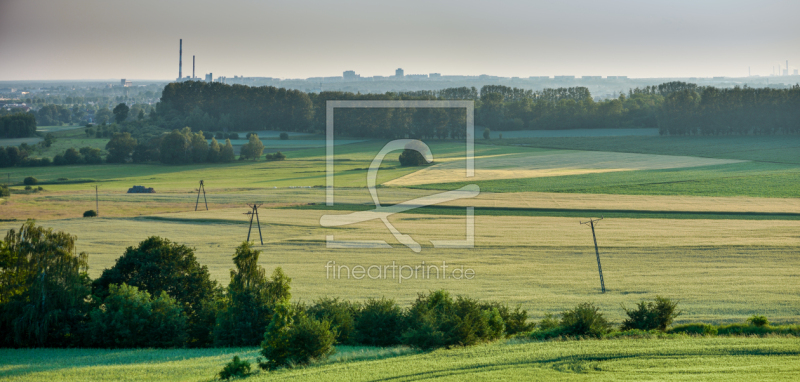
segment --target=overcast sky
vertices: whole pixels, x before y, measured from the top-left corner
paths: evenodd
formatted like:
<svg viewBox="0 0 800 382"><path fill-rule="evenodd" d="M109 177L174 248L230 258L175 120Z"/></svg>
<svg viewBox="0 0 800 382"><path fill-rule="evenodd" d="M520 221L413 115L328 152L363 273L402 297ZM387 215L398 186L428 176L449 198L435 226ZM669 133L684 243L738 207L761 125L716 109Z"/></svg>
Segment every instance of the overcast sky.
<svg viewBox="0 0 800 382"><path fill-rule="evenodd" d="M110 0L86 1L0 0L0 80L69 79L174 79L178 74L178 44L183 39L183 75L191 75L193 54L197 56L197 76L213 71L214 77L235 75L292 78L341 75L343 70L354 70L363 76L392 75L399 66L408 74L447 74L516 76L591 75L626 75L630 77L683 77L746 76L750 65L753 74L768 75L788 58L791 69L800 67L800 1L742 0L603 1L591 0L531 1L325 1L313 0L267 1L248 0L208 1L122 1Z"/></svg>

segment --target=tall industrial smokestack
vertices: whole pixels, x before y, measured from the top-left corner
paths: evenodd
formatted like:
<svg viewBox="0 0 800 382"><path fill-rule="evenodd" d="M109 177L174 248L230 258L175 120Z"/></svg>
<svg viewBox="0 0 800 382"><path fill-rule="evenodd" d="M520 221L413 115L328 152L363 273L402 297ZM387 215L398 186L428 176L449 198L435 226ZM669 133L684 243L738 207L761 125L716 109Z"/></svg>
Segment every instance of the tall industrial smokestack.
<svg viewBox="0 0 800 382"><path fill-rule="evenodd" d="M182 39L180 39L179 58L179 75L178 80L182 79Z"/></svg>
<svg viewBox="0 0 800 382"><path fill-rule="evenodd" d="M195 76L195 57L193 54L193 66L192 79L193 79L197 78Z"/></svg>

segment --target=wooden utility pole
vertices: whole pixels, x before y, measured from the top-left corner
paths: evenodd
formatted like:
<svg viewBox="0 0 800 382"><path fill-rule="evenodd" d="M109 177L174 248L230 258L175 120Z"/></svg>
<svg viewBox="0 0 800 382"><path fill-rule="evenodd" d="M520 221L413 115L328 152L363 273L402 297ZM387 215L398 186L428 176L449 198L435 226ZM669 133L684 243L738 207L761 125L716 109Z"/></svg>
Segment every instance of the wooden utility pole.
<svg viewBox="0 0 800 382"><path fill-rule="evenodd" d="M96 211L98 218L99 216L99 202L98 191L98 187L96 184L95 188L96 192Z"/></svg>
<svg viewBox="0 0 800 382"><path fill-rule="evenodd" d="M250 225L248 231L247 241L249 242L252 228L253 218L255 217L259 233L260 241L263 246L263 239L260 227L260 223L258 215L258 208L263 204L246 204L251 207L252 211L245 213L246 215L250 215Z"/></svg>
<svg viewBox="0 0 800 382"><path fill-rule="evenodd" d="M599 221L603 219L603 216L599 219L590 219L586 222L581 222L581 224L589 224L591 228L593 236L594 244L596 253L597 261L602 293L605 293L604 281L597 242L596 238L595 229L595 225L594 223Z"/></svg>
<svg viewBox="0 0 800 382"><path fill-rule="evenodd" d="M195 211L197 211L199 203L200 192L202 191L204 199L206 210L208 210L208 209L205 190L204 185L204 181L200 179L200 185L197 191L198 191L197 199L196 204Z"/></svg>

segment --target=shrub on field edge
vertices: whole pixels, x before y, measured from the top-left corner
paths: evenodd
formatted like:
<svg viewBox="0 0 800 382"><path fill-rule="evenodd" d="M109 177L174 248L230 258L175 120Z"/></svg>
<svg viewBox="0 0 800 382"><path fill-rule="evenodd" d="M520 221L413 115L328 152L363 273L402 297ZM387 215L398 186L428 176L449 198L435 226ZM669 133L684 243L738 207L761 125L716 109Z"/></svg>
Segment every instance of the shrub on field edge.
<svg viewBox="0 0 800 382"><path fill-rule="evenodd" d="M83 213L83 217L96 217L97 215L96 211L94 210L88 210Z"/></svg>
<svg viewBox="0 0 800 382"><path fill-rule="evenodd" d="M598 307L591 303L582 303L573 309L563 312L560 324L563 334L573 336L586 336L599 337L610 331L611 326L599 311Z"/></svg>
<svg viewBox="0 0 800 382"><path fill-rule="evenodd" d="M622 330L638 329L641 330L658 330L665 331L666 329L681 312L676 310L677 304L669 299L656 296L654 301L650 302L644 301L638 302L636 310L630 310L622 306L628 318L623 321Z"/></svg>
<svg viewBox="0 0 800 382"><path fill-rule="evenodd" d="M0 197L9 197L10 195L10 191L8 187L6 186L0 186Z"/></svg>
<svg viewBox="0 0 800 382"><path fill-rule="evenodd" d="M769 321L768 318L762 315L755 315L751 317L746 321L750 324L759 327L761 327L769 325Z"/></svg>
<svg viewBox="0 0 800 382"><path fill-rule="evenodd" d="M400 344L400 337L407 327L405 317L402 310L394 300L382 298L380 299L370 299L366 301L356 315L354 320L356 332L355 337L356 342L364 345L386 347Z"/></svg>
<svg viewBox="0 0 800 382"><path fill-rule="evenodd" d="M220 379L227 380L233 378L239 378L247 376L249 374L251 367L250 363L247 361L242 361L238 356L234 356L231 362L225 365L221 372L219 374Z"/></svg>
<svg viewBox="0 0 800 382"><path fill-rule="evenodd" d="M288 303L282 303L275 306L275 311L264 335L264 340L261 344L261 353L265 358L263 362L259 362L259 367L266 370L274 370L281 367L290 367L307 364L312 360L324 358L334 351L333 345L336 337L330 328L330 322L326 320L320 321L310 318L304 312L298 312Z"/></svg>
<svg viewBox="0 0 800 382"><path fill-rule="evenodd" d="M670 329L667 333L683 333L693 335L717 335L718 331L716 327L712 325L700 323L693 323L689 324L685 324L676 326Z"/></svg>
<svg viewBox="0 0 800 382"><path fill-rule="evenodd" d="M37 184L38 182L38 180L34 177L31 176L24 178L23 184L31 186Z"/></svg>
<svg viewBox="0 0 800 382"><path fill-rule="evenodd" d="M279 136L280 138L280 140L288 140L289 138L289 137L288 133L284 132L281 132Z"/></svg>
<svg viewBox="0 0 800 382"><path fill-rule="evenodd" d="M475 300L460 295L454 300L447 291L439 290L426 295L420 294L409 310L408 319L408 328L402 337L402 343L425 350L444 347L449 348L455 346L467 346L503 337L505 325L497 308L491 307L485 309Z"/></svg>
<svg viewBox="0 0 800 382"><path fill-rule="evenodd" d="M91 345L106 348L154 347L158 348L183 346L186 338L186 317L177 302L165 292L154 298L146 291L140 291L136 286L129 286L123 283L119 286L115 284L110 285L108 297L104 300L102 305L94 309L90 314L90 320L88 330L91 337Z"/></svg>
<svg viewBox="0 0 800 382"><path fill-rule="evenodd" d="M536 325L532 322L528 323L528 316L527 311L522 309L520 305L519 305L512 310L508 305L497 302L493 302L489 303L481 303L481 310L488 310L495 307L498 311L505 325L505 335L510 336L519 333L528 332L534 329Z"/></svg>
<svg viewBox="0 0 800 382"><path fill-rule="evenodd" d="M339 344L356 344L354 336L355 332L355 322L354 317L356 313L360 308L358 304L336 298L330 298L326 297L318 300L312 305L306 309L306 313L311 317L320 321L325 320L329 321L336 336L336 342Z"/></svg>

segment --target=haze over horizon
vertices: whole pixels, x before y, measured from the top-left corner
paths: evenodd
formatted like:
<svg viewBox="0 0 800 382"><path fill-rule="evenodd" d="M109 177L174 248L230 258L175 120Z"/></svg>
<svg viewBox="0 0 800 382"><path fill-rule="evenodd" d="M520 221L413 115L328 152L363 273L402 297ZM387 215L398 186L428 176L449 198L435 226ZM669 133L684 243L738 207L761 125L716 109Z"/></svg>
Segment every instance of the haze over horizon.
<svg viewBox="0 0 800 382"><path fill-rule="evenodd" d="M363 76L393 75L396 68L403 68L406 74L480 75L517 76L589 75L643 77L746 77L750 66L753 75L769 76L775 66L789 64L792 70L800 67L800 25L794 19L800 12L800 2L764 1L679 0L661 4L621 1L599 2L580 0L558 2L507 1L490 4L472 1L412 1L381 3L357 0L332 3L316 0L262 2L238 0L220 4L206 0L161 2L149 0L132 3L93 1L68 2L3 0L0 4L0 81L103 79L115 78L172 80L178 76L178 39L183 39L183 76L192 74L192 54L197 57L197 77L212 72L214 77L235 75L292 78L338 76L350 69Z"/></svg>

